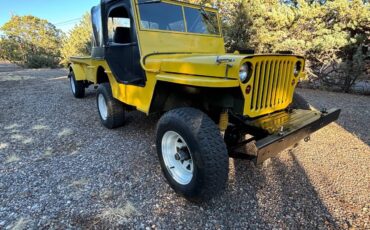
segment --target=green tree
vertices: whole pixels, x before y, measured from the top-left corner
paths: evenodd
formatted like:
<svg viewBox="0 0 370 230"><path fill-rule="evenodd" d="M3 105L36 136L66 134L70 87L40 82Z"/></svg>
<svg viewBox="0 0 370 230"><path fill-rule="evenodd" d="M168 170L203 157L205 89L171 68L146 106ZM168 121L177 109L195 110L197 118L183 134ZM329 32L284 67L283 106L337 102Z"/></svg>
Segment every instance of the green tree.
<svg viewBox="0 0 370 230"><path fill-rule="evenodd" d="M253 49L258 53L269 53L281 51L292 51L297 54L304 55L307 59L307 70L311 80L318 80L325 84L338 86L344 91L348 92L354 82L366 72L365 62L366 52L362 47L369 47L370 41L370 7L368 1L358 0L337 0L333 1L319 0L228 0L224 1L216 0L189 0L189 2L217 6L223 18L223 29L226 45L229 51L244 49ZM368 75L364 77L370 78Z"/></svg>
<svg viewBox="0 0 370 230"><path fill-rule="evenodd" d="M52 24L45 20L32 16L13 16L10 20L1 27L3 34L0 44L0 56L2 58L22 66L33 68L48 67L56 67L59 62L59 52L60 40L62 36L62 32L59 30Z"/></svg>
<svg viewBox="0 0 370 230"><path fill-rule="evenodd" d="M90 55L91 49L91 43L92 29L90 15L88 12L82 18L80 22L75 26L63 40L61 51L61 55L62 59L61 64L66 65L68 64L69 57L74 56L83 56Z"/></svg>
<svg viewBox="0 0 370 230"><path fill-rule="evenodd" d="M290 7L288 16L285 17L291 18L287 27L282 27L279 31L284 31L285 36L271 47L274 50L290 49L307 57L308 61L308 69L311 79L318 79L323 83L331 86L334 85L339 86L343 91L348 92L357 79L363 75L365 64L364 60L366 54L362 54L362 47L369 44L370 26L370 10L369 5L360 0L356 0L350 1L346 0L326 1L327 2L298 0L298 7ZM279 16L284 17L284 15Z"/></svg>

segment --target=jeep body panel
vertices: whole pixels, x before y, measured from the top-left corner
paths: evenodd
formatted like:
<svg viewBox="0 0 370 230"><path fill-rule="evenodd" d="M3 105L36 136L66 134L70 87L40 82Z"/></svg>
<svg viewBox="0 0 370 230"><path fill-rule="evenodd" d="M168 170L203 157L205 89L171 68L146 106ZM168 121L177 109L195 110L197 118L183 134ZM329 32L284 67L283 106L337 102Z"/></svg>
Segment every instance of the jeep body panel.
<svg viewBox="0 0 370 230"><path fill-rule="evenodd" d="M304 58L293 55L256 55L226 54L217 10L212 8L202 8L198 6L181 2L163 0L159 2L140 0L103 0L101 4L92 9L92 16L94 32L94 49L101 50L93 52L92 58L84 57L71 57L71 67L75 73L77 80L84 80L94 84L98 83L99 68L103 70L112 86L113 96L120 101L149 115L158 81L180 85L225 89L239 87L238 91L244 99L243 108L236 112L249 117L257 117L284 109L291 103L293 93L299 78L304 75L304 71L300 71L300 76L293 76L293 70L295 63L299 60L304 64ZM186 11L195 12L203 10L213 15L218 29L211 33L206 34L191 32L192 27L188 23ZM184 22L183 31L177 31L148 27L147 20L160 23L163 16L152 11L159 10L169 6L183 16L176 19ZM109 33L110 26L109 21L121 16L127 24L116 28L122 30L124 34ZM252 75L247 82L241 82L239 78L240 67L247 62L251 67ZM123 34L129 37L122 39Z"/></svg>
<svg viewBox="0 0 370 230"><path fill-rule="evenodd" d="M101 84L98 89L108 85L114 99L123 103L120 108L135 109L147 114L158 112L160 113L184 107L192 107L202 111L217 124L225 143L232 148L245 145L252 140L242 140L248 133L255 143L256 152L253 156L258 164L337 119L340 113L337 109L321 112L291 107L295 90L300 79L305 78L305 58L298 55L286 54L252 54L226 53L221 28L221 22L217 9L209 8L172 0L153 1L149 0L101 0L101 4L92 8L93 38L92 57L70 57L70 71L82 87L92 84ZM228 149L230 157L233 150Z"/></svg>
<svg viewBox="0 0 370 230"><path fill-rule="evenodd" d="M139 86L124 84L117 81L109 66L105 60L96 60L89 58L71 58L72 63L72 67L78 80L87 80L95 84L98 82L97 77L97 68L102 67L108 76L112 86L114 96L125 104L130 105L149 115L155 88L157 81L161 81L176 84L199 87L221 88L228 88L239 87L244 97L244 102L243 115L251 117L255 117L270 113L284 109L291 103L294 90L300 78L304 77L304 72L300 72L300 76L294 76L293 71L293 65L298 60L305 61L300 57L289 55L236 55L230 54L226 55L208 54L155 54L147 58L145 62L145 67L151 70L146 72L146 83L144 87ZM254 74L248 82L243 85L238 78L239 66L245 62L250 62L254 68ZM228 59L232 62L224 63L217 63L217 59ZM247 87L251 87L251 93L246 93Z"/></svg>
<svg viewBox="0 0 370 230"><path fill-rule="evenodd" d="M109 66L105 60L96 60L89 58L80 59L80 58L71 57L70 59L72 63L70 67L74 72L77 80L88 81L96 85L98 81L98 68L103 68L107 76L111 85L113 96L120 101L126 104L134 107L138 110L147 114L149 114L155 88L158 82L165 82L182 85L201 87L224 88L235 87L239 87L239 80L233 79L223 79L212 77L203 76L203 77L187 75L185 74L175 74L163 72L159 73L146 72L147 81L144 87L119 83L116 79L111 71Z"/></svg>

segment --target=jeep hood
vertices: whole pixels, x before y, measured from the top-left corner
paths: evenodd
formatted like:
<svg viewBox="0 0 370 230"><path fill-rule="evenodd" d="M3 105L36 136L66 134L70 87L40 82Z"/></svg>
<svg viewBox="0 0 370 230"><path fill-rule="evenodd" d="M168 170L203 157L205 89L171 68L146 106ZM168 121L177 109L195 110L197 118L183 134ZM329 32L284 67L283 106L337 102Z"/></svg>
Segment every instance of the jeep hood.
<svg viewBox="0 0 370 230"><path fill-rule="evenodd" d="M296 55L276 54L255 54L251 55L233 54L173 54L157 53L147 56L145 63L152 69L158 70L158 72L176 74L182 74L196 76L202 76L235 79L239 79L239 69L244 58L261 57L270 58L275 57L298 58L304 58Z"/></svg>
<svg viewBox="0 0 370 230"><path fill-rule="evenodd" d="M160 70L160 72L173 73L200 76L204 76L237 79L238 77L238 72L240 63L244 56L240 55L203 55L201 54L197 55L193 54L185 55L179 55L168 55L164 57L161 55L157 55L150 58L146 61L148 65Z"/></svg>

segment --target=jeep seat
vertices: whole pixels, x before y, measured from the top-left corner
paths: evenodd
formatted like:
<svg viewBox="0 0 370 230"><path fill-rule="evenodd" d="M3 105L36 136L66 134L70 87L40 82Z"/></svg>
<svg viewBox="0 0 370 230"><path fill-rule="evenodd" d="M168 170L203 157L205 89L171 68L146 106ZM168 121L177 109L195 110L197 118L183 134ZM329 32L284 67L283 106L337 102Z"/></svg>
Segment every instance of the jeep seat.
<svg viewBox="0 0 370 230"><path fill-rule="evenodd" d="M130 28L120 27L116 27L114 34L113 41L114 43L118 43L122 44L131 43L130 34Z"/></svg>

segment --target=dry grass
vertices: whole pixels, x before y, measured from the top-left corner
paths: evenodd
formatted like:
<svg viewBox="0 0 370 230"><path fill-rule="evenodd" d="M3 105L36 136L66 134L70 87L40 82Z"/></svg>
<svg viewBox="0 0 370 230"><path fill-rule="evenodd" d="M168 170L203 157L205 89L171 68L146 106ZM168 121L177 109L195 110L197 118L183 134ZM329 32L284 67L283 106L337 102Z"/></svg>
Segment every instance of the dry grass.
<svg viewBox="0 0 370 230"><path fill-rule="evenodd" d="M58 133L58 137L62 137L69 136L73 134L73 131L71 129L65 128L60 132Z"/></svg>
<svg viewBox="0 0 370 230"><path fill-rule="evenodd" d="M36 125L31 128L34 130L47 130L48 128L48 126L42 125Z"/></svg>
<svg viewBox="0 0 370 230"><path fill-rule="evenodd" d="M29 220L22 217L23 218L21 218L15 222L12 228L10 229L15 230L21 230L26 229L26 226L29 221Z"/></svg>
<svg viewBox="0 0 370 230"><path fill-rule="evenodd" d="M11 163L17 162L21 160L19 157L14 154L9 156L8 156L6 160L5 161L6 164Z"/></svg>
<svg viewBox="0 0 370 230"><path fill-rule="evenodd" d="M53 155L53 149L50 147L48 147L45 151L43 155L45 157L49 157Z"/></svg>
<svg viewBox="0 0 370 230"><path fill-rule="evenodd" d="M3 128L6 130L16 129L22 127L18 124L11 124L13 125L9 125Z"/></svg>
<svg viewBox="0 0 370 230"><path fill-rule="evenodd" d="M82 179L74 181L68 186L71 187L75 187L73 188L81 189L89 183L90 182L86 179Z"/></svg>
<svg viewBox="0 0 370 230"><path fill-rule="evenodd" d="M99 194L100 199L105 200L103 201L111 200L113 197L113 191L109 189L103 189Z"/></svg>
<svg viewBox="0 0 370 230"><path fill-rule="evenodd" d="M113 224L113 225L119 222L127 222L130 217L138 213L135 207L129 202L127 202L125 206L120 208L109 208L103 209L101 213L97 216L98 222L100 222L108 224Z"/></svg>
<svg viewBox="0 0 370 230"><path fill-rule="evenodd" d="M22 142L24 144L29 144L33 142L33 138L29 137L24 137L23 135L17 134L13 134L12 133L11 138L14 140Z"/></svg>
<svg viewBox="0 0 370 230"><path fill-rule="evenodd" d="M3 149L7 148L8 146L8 144L6 143L0 143L0 150Z"/></svg>
<svg viewBox="0 0 370 230"><path fill-rule="evenodd" d="M24 138L22 141L23 144L31 144L33 142L33 138Z"/></svg>
<svg viewBox="0 0 370 230"><path fill-rule="evenodd" d="M11 138L15 140L22 141L24 138L25 140L25 137L19 134L14 134L10 136L12 137Z"/></svg>

